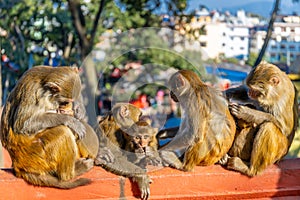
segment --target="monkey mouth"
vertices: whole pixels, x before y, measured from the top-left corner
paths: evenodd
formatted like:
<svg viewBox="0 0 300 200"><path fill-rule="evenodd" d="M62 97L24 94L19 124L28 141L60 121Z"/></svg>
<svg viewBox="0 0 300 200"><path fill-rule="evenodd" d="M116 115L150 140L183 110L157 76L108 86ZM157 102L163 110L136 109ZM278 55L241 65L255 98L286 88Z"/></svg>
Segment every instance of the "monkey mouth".
<svg viewBox="0 0 300 200"><path fill-rule="evenodd" d="M255 99L256 99L263 94L257 90L253 89L254 88L249 88L248 94L250 98Z"/></svg>

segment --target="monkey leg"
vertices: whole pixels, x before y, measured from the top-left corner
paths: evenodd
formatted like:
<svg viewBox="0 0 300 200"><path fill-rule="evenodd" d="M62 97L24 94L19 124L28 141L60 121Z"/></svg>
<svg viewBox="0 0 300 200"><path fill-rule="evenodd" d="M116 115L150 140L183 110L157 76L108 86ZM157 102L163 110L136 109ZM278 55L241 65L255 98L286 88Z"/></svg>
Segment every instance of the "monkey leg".
<svg viewBox="0 0 300 200"><path fill-rule="evenodd" d="M238 171L249 176L254 176L262 172L265 168L279 160L285 155L287 150L288 144L288 140L273 123L268 122L261 125L259 128L254 140L251 155L250 164L248 165L239 158L235 157L229 159L228 168Z"/></svg>
<svg viewBox="0 0 300 200"><path fill-rule="evenodd" d="M207 166L212 165L216 163L224 156L225 156L226 152L223 153L222 147L223 149L224 147L214 138L207 138L206 140L197 142L192 146L189 147L186 152L184 156L183 169L187 171L191 171L196 165Z"/></svg>
<svg viewBox="0 0 300 200"><path fill-rule="evenodd" d="M77 146L75 141L75 137L71 130L65 126L59 126L47 129L33 136L29 136L20 134L16 134L10 131L10 138L16 142L10 144L12 148L11 153L13 166L16 176L22 178L28 182L35 185L54 187L65 189L72 188L90 183L90 180L85 178L69 181L75 177L75 162L78 156Z"/></svg>
<svg viewBox="0 0 300 200"><path fill-rule="evenodd" d="M234 142L228 153L230 157L238 157L246 161L250 161L254 138L257 131L255 128L251 127L246 127L248 128L244 128L238 132L238 130L235 137Z"/></svg>

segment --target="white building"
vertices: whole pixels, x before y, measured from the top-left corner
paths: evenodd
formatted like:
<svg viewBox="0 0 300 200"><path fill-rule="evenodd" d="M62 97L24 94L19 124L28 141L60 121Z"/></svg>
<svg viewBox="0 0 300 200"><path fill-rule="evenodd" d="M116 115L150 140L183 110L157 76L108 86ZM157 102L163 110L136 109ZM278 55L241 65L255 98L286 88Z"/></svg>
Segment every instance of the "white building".
<svg viewBox="0 0 300 200"><path fill-rule="evenodd" d="M266 53L267 59L271 62L285 62L287 66L291 66L289 65L298 58L300 58L300 16L279 16L274 23L272 35L267 48ZM266 27L261 29L257 28L253 33L251 43L251 51L258 53L263 45L266 34Z"/></svg>
<svg viewBox="0 0 300 200"><path fill-rule="evenodd" d="M222 53L223 53L225 57L236 57L240 59L246 60L248 58L249 46L249 26L230 24L226 24L226 28L224 30L223 28L222 39Z"/></svg>

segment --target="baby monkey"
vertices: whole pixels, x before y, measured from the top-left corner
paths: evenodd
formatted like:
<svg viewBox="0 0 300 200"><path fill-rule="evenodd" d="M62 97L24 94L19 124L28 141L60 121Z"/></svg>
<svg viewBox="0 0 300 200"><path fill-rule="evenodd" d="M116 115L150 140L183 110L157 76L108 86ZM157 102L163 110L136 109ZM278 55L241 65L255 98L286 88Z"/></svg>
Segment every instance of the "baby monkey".
<svg viewBox="0 0 300 200"><path fill-rule="evenodd" d="M162 166L162 161L158 153L158 143L156 137L157 132L158 132L157 128L151 127L146 121L142 120L137 122L124 132L124 136L126 141L125 150L129 151L127 154L128 160L141 167L149 170L153 166Z"/></svg>

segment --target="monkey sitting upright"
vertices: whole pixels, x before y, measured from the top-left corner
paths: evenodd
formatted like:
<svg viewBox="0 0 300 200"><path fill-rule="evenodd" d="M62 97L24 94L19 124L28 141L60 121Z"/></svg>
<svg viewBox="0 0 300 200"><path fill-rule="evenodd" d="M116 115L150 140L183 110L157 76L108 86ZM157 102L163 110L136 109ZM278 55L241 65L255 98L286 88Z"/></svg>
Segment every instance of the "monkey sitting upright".
<svg viewBox="0 0 300 200"><path fill-rule="evenodd" d="M260 173L268 166L282 159L288 152L298 125L298 114L297 91L288 76L277 67L266 62L261 62L258 66L252 69L246 79L246 83L248 87L240 87L241 91L236 91L228 90L227 96L248 90L248 95L242 98L249 98L258 105L252 108L233 102L230 105L231 112L237 119L238 125L240 122L248 126L244 127L240 126L237 132L235 140L233 145L229 152L230 157L227 166L230 169L238 171L249 176L254 176Z"/></svg>
<svg viewBox="0 0 300 200"><path fill-rule="evenodd" d="M169 80L168 85L171 91L170 95L173 100L180 103L184 113L178 132L171 141L160 149L161 158L162 158L165 165L186 171L190 171L197 165L205 166L214 164L224 157L230 148L233 142L236 128L234 120L228 109L228 105L225 98L221 96L219 92L203 83L195 72L188 70L180 70L171 76Z"/></svg>
<svg viewBox="0 0 300 200"><path fill-rule="evenodd" d="M15 175L22 178L28 182L35 185L61 188L66 189L72 188L90 183L90 180L83 178L72 180L77 176L89 170L93 167L93 159L79 158L78 148L76 142L76 138L81 139L85 136L87 126L73 116L49 111L58 109L60 105L72 102L76 102L80 94L81 84L77 68L63 67L52 68L52 67L39 66L34 67L23 74L10 94L5 104L2 115L1 122L1 130L0 135L2 143L9 153L12 161L12 165Z"/></svg>

